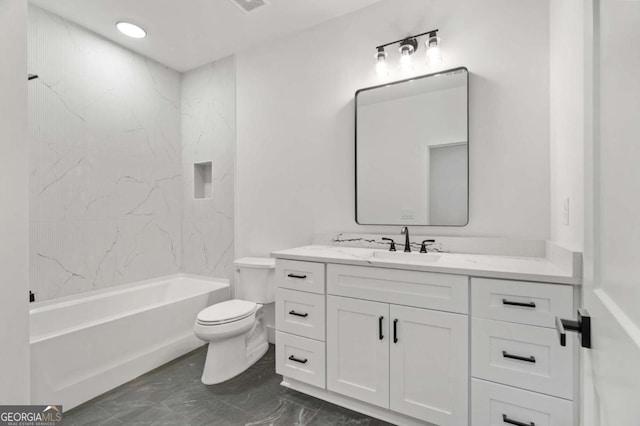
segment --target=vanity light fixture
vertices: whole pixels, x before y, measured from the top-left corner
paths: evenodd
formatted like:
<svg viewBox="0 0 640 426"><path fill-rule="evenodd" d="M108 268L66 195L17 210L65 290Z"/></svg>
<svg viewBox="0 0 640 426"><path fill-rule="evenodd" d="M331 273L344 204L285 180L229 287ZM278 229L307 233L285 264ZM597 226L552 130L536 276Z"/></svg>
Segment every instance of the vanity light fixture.
<svg viewBox="0 0 640 426"><path fill-rule="evenodd" d="M375 56L376 62L376 73L380 76L384 76L388 75L387 64L387 60L388 56L385 50L386 47L399 43L400 63L400 69L405 72L413 70L413 66L412 55L419 49L418 37L427 36L427 40L425 42L427 54L427 65L434 65L442 62L442 58L440 50L440 38L436 36L439 30L435 29L422 33L414 35L375 47L377 51Z"/></svg>
<svg viewBox="0 0 640 426"><path fill-rule="evenodd" d="M139 39L145 38L147 36L147 32L141 27L132 23L124 21L120 21L116 23L116 28L123 34L129 37Z"/></svg>

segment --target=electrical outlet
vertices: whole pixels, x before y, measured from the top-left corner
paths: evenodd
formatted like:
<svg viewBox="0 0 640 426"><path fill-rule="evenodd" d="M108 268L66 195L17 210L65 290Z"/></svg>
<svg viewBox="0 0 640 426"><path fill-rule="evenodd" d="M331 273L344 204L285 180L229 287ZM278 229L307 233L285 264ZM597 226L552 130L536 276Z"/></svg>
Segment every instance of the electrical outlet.
<svg viewBox="0 0 640 426"><path fill-rule="evenodd" d="M565 226L569 226L570 222L570 198L566 196L563 200L562 209L563 219L563 223Z"/></svg>

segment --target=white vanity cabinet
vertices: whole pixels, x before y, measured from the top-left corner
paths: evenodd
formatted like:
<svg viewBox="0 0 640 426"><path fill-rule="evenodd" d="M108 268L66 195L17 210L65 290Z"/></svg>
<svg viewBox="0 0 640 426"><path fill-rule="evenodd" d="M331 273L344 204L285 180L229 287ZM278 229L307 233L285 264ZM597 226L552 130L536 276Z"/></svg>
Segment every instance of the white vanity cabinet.
<svg viewBox="0 0 640 426"><path fill-rule="evenodd" d="M398 425L482 426L515 425L575 426L576 365L576 351L570 338L565 347L560 346L555 327L555 318L573 318L575 294L574 286L405 269L401 268L303 261L277 258L276 323L276 368L285 386Z"/></svg>
<svg viewBox="0 0 640 426"><path fill-rule="evenodd" d="M467 423L468 413L468 317L464 315L403 306L390 305L391 332L390 343L390 409L417 418L439 425L458 425Z"/></svg>
<svg viewBox="0 0 640 426"><path fill-rule="evenodd" d="M436 424L465 424L467 420L468 362L468 317L464 315L329 295L327 299L327 388L332 391L385 408Z"/></svg>
<svg viewBox="0 0 640 426"><path fill-rule="evenodd" d="M334 296L327 296L327 388L332 391L385 408L389 408L389 305L384 303Z"/></svg>
<svg viewBox="0 0 640 426"><path fill-rule="evenodd" d="M471 426L518 425L555 426L571 426L576 424L574 399L576 394L576 354L572 339L567 339L567 346L561 347L555 326L555 318L574 318L574 290L573 286L481 278L471 278L471 295L472 314L471 321L472 409Z"/></svg>

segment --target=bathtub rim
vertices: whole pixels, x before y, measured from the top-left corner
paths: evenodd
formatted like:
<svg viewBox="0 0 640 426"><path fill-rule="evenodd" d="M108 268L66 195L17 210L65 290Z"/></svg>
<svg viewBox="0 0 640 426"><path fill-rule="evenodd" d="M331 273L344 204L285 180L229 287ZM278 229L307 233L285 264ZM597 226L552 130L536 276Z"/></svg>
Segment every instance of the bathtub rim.
<svg viewBox="0 0 640 426"><path fill-rule="evenodd" d="M49 333L39 335L35 337L30 334L29 339L29 345L40 343L70 333L143 312L204 295L216 291L227 289L230 298L230 279L208 277L191 274L180 273L114 286L92 291L39 302L30 303L29 315L51 311L79 304L86 301L99 299L110 293L126 293L142 288L149 287L177 279L187 278L216 285L213 287L168 300L147 305L118 314L105 316L95 320L86 322Z"/></svg>

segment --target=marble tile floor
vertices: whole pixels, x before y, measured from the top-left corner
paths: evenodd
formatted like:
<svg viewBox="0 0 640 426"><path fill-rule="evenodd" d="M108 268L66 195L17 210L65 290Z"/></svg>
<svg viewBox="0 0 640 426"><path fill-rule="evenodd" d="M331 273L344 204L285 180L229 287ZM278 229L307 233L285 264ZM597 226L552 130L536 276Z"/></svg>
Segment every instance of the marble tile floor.
<svg viewBox="0 0 640 426"><path fill-rule="evenodd" d="M272 345L266 355L247 371L233 379L220 385L204 386L200 380L206 353L206 345L192 352L65 413L64 425L161 425L192 426L281 425L285 426L352 425L382 426L389 424L280 386L281 377L275 373L275 349Z"/></svg>

